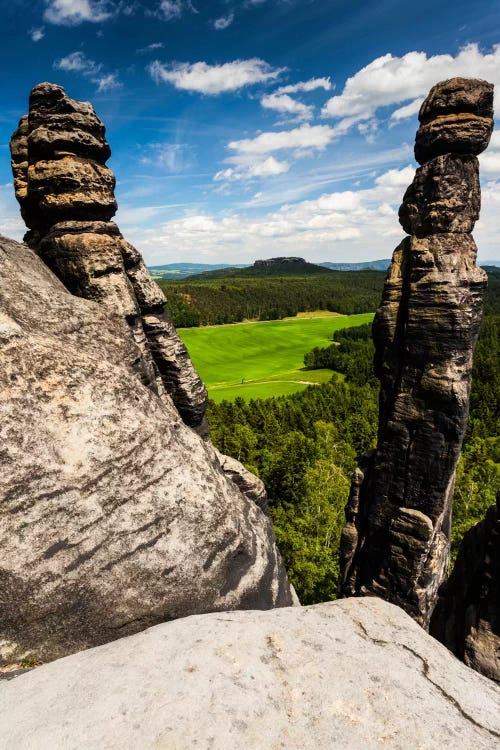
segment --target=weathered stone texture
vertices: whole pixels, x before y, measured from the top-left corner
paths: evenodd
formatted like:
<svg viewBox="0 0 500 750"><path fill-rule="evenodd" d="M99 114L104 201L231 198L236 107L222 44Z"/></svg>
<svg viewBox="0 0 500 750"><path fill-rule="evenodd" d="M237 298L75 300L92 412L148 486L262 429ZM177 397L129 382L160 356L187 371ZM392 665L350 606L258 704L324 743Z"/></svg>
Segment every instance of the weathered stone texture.
<svg viewBox="0 0 500 750"><path fill-rule="evenodd" d="M433 87L422 105L419 114L420 127L417 132L415 146L415 158L421 164L438 155L449 153L478 155L488 147L493 127L493 85L485 81L474 79L466 79L457 77L440 83Z"/></svg>
<svg viewBox="0 0 500 750"><path fill-rule="evenodd" d="M139 381L147 382L149 374L121 313L112 314L104 307L70 294L35 254L24 245L0 239L0 441L3 465L0 474L0 665L30 656L46 661L141 630L156 623L198 612L291 605L294 600L277 550L270 520L225 477L211 447L184 425L170 399L161 398Z"/></svg>
<svg viewBox="0 0 500 750"><path fill-rule="evenodd" d="M341 543L342 564L340 590L342 596L379 595L401 606L423 626L428 627L440 585L447 572L454 478L467 421L474 347L479 333L487 275L475 265L476 247L470 233L479 214L480 200L477 159L470 154L479 153L473 128L470 151L463 156L453 137L442 136L452 153L441 154L441 145L430 144L426 164L417 171L414 182L406 192L399 216L404 229L412 234L397 247L387 275L382 302L374 319L375 371L381 382L378 444L354 478ZM421 120L431 126L441 116L462 123L460 106L468 107L465 112L492 125L491 86L483 82L465 82L455 79L435 86L421 110ZM419 129L417 146L423 138Z"/></svg>
<svg viewBox="0 0 500 750"><path fill-rule="evenodd" d="M83 737L87 748L156 750L160 748L231 750L313 750L328 748L334 750L443 750L497 750L500 739L500 688L462 664L399 609L377 598L326 603L311 607L281 609L270 612L244 612L209 614L162 624L137 635L57 661L0 684L0 747L28 750L81 750Z"/></svg>

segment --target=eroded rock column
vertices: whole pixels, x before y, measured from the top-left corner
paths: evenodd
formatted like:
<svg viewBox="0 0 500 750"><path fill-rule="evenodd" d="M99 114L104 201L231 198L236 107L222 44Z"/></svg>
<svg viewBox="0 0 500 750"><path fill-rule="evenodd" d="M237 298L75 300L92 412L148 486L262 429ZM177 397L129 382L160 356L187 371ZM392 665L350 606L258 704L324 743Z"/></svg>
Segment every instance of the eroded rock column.
<svg viewBox="0 0 500 750"><path fill-rule="evenodd" d="M484 81L455 78L435 86L421 107L414 156L421 165L405 195L399 214L402 227L409 234L395 250L373 327L376 372L381 382L378 446L355 474L346 511L346 522L341 541L340 596L378 595L400 606L427 628L448 565L451 515L455 473L467 422L473 353L481 322L483 296L487 281L486 274L476 266L476 246L470 233L479 215L480 197L477 155L487 147L492 131L493 86Z"/></svg>
<svg viewBox="0 0 500 750"><path fill-rule="evenodd" d="M105 164L110 155L104 127L89 103L78 102L69 98L62 87L42 82L31 91L28 116L23 117L11 141L12 164L16 194L24 220L30 230L25 239L72 293L104 304L110 313L125 317L141 352L141 359L136 364L142 380L160 394L165 390L171 397L184 422L204 436L208 434L206 419L207 393L165 309L166 298L148 272L138 251L124 240L117 226L111 220L117 209L114 193L115 177Z"/></svg>

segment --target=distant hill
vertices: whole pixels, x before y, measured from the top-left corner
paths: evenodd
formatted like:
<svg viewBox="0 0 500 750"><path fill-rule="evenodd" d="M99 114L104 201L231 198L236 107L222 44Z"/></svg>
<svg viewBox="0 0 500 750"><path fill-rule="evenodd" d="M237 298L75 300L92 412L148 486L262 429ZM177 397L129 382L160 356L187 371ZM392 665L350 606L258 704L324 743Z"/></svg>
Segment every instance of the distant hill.
<svg viewBox="0 0 500 750"><path fill-rule="evenodd" d="M149 266L149 270L154 278L167 280L184 279L190 277L201 275L206 279L212 279L231 277L267 276L310 275L323 273L324 269L336 271L387 270L391 259L386 259L355 263L345 263L323 262L316 264L310 263L299 257L283 257L256 261L254 265L246 264L231 264L177 263ZM500 266L500 261L488 261L481 265ZM247 269L243 274L241 269Z"/></svg>
<svg viewBox="0 0 500 750"><path fill-rule="evenodd" d="M488 260L484 261L481 261L477 264L481 267L487 270L489 269L487 268L500 268L500 261L492 260Z"/></svg>
<svg viewBox="0 0 500 750"><path fill-rule="evenodd" d="M343 263L323 262L319 264L331 270L340 271L348 271L371 270L386 271L390 264L391 260L389 259L383 259L381 260L376 260L367 262L351 263Z"/></svg>
<svg viewBox="0 0 500 750"><path fill-rule="evenodd" d="M147 267L155 279L181 279L194 274L199 274L208 271L230 268L245 268L248 264L235 265L227 264L180 263L171 263L171 264L151 266Z"/></svg>
<svg viewBox="0 0 500 750"><path fill-rule="evenodd" d="M189 280L199 280L220 279L236 277L238 278L259 277L276 277L291 276L300 277L318 275L323 275L331 273L331 269L326 268L322 265L314 264L308 262L304 259L299 257L279 257L263 260L257 260L252 266L246 267L237 266L224 268L217 270L209 271L189 277Z"/></svg>

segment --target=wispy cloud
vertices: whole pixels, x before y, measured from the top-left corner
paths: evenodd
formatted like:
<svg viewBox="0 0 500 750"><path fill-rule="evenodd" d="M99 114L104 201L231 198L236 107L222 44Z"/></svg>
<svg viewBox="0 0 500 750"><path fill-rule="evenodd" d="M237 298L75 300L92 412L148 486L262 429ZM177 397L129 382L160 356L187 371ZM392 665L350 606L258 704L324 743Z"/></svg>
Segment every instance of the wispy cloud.
<svg viewBox="0 0 500 750"><path fill-rule="evenodd" d="M266 154L280 150L301 150L305 149L324 150L336 135L335 128L325 125L314 125L305 124L297 128L291 130L259 133L254 139L245 139L233 141L228 144L229 148L242 154L257 155Z"/></svg>
<svg viewBox="0 0 500 750"><path fill-rule="evenodd" d="M306 81L302 81L295 84L287 85L281 87L275 92L278 94L289 94L305 92L305 93L320 89L327 91L331 90L333 87L329 77L320 77L318 78L313 78Z"/></svg>
<svg viewBox="0 0 500 750"><path fill-rule="evenodd" d="M256 58L244 60L238 60L218 65L210 65L205 62L187 63L177 63L167 66L158 61L152 62L147 69L155 82L170 83L178 89L212 95L235 91L250 85L276 80L284 69L274 69L266 61Z"/></svg>
<svg viewBox="0 0 500 750"><path fill-rule="evenodd" d="M225 30L233 23L235 16L233 12L232 12L227 15L217 18L213 23L214 29L219 30Z"/></svg>
<svg viewBox="0 0 500 750"><path fill-rule="evenodd" d="M190 0L161 0L154 14L163 20L168 21L173 21L178 20L182 17L184 13L189 12L197 14L198 12Z"/></svg>
<svg viewBox="0 0 500 750"><path fill-rule="evenodd" d="M44 27L40 27L38 28L31 28L28 33L32 40L35 43L39 41L44 37L45 33Z"/></svg>
<svg viewBox="0 0 500 750"><path fill-rule="evenodd" d="M193 155L193 146L185 143L150 143L145 149L144 153L140 160L142 164L172 173L177 173L187 171L192 165L194 160Z"/></svg>
<svg viewBox="0 0 500 750"><path fill-rule="evenodd" d="M312 126L305 124L290 130L263 132L253 138L232 141L227 146L233 153L225 161L229 167L216 173L214 180L219 182L224 181L231 182L252 179L259 177L274 177L288 172L290 168L290 158L295 160L324 150L335 137L336 133L335 129L325 125ZM290 152L287 161L279 160L272 154L284 151Z"/></svg>
<svg viewBox="0 0 500 750"><path fill-rule="evenodd" d="M112 17L117 11L116 5L105 0L46 0L46 5L44 16L44 20L55 25L75 26L85 22L98 23L105 21Z"/></svg>
<svg viewBox="0 0 500 750"><path fill-rule="evenodd" d="M274 156L270 156L262 161L241 165L237 168L231 167L216 173L213 179L218 182L225 182L240 181L244 179L252 179L262 177L274 176L288 172L290 166L289 162L279 161Z"/></svg>
<svg viewBox="0 0 500 750"><path fill-rule="evenodd" d="M313 118L313 107L305 104L294 99L287 94L274 93L264 96L261 100L261 105L265 108L273 110L283 114L290 115L297 121L309 120Z"/></svg>
<svg viewBox="0 0 500 750"><path fill-rule="evenodd" d="M69 72L78 73L85 77L90 79L97 87L97 92L103 92L115 89L121 88L122 84L119 80L116 73L107 73L103 71L103 65L87 57L80 51L76 51L54 62L53 67L58 70Z"/></svg>
<svg viewBox="0 0 500 750"><path fill-rule="evenodd" d="M161 49L165 46L163 42L155 42L137 50L136 51L137 54L142 54Z"/></svg>

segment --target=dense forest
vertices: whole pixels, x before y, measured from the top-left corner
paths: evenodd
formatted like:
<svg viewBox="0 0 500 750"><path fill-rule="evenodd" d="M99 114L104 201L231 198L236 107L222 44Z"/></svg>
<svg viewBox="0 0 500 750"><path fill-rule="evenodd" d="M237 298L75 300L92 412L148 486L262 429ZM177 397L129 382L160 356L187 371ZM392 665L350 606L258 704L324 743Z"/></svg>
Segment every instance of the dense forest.
<svg viewBox="0 0 500 750"><path fill-rule="evenodd" d="M375 444L378 407L378 382L373 375L373 348L369 325L334 333L334 343L326 349L304 353L307 367L332 367L332 380L325 385L310 387L301 393L264 401L209 403L209 417L213 440L220 450L237 458L263 479L267 486L277 539L292 580L303 603L312 603L335 597L338 572L337 548L344 519L344 508L350 485L350 476L360 456ZM452 536L453 557L466 529L483 517L500 487L500 270L491 271L485 318L475 355L469 423L463 452L457 473Z"/></svg>
<svg viewBox="0 0 500 750"><path fill-rule="evenodd" d="M216 325L239 322L246 320L273 320L294 316L299 312L319 310L326 310L347 314L370 312L376 309L381 296L385 274L379 271L336 272L332 271L320 276L276 278L235 278L207 281L158 282L167 296L169 310L176 327L191 327L203 325Z"/></svg>

